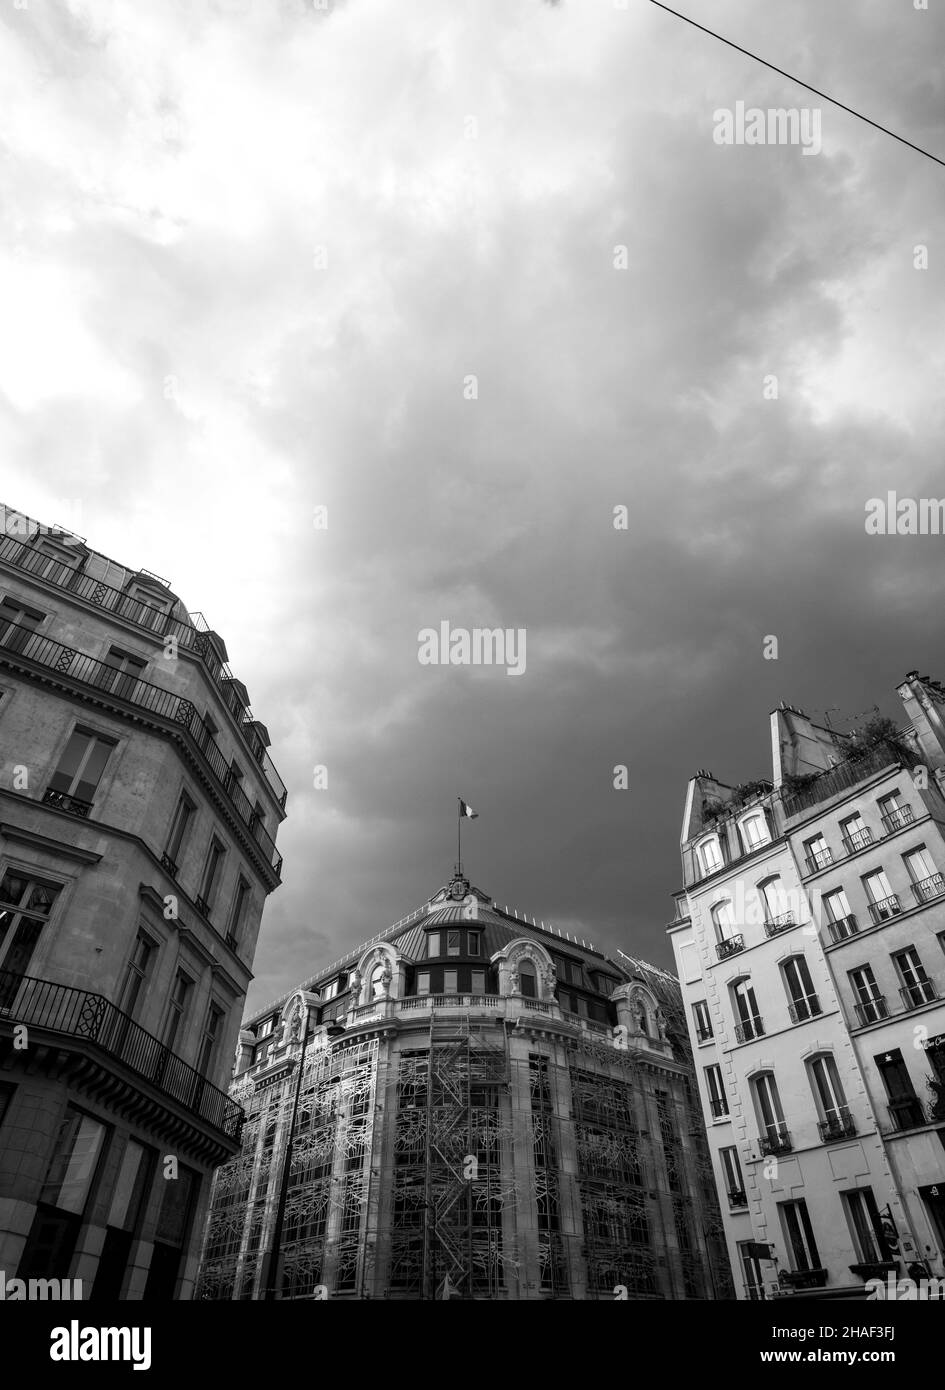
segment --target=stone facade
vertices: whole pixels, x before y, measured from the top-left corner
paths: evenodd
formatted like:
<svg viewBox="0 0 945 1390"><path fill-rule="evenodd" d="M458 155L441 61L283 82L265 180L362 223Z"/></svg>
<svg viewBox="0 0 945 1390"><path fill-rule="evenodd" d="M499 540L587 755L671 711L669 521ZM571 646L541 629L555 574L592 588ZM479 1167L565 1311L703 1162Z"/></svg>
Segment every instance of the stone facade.
<svg viewBox="0 0 945 1390"><path fill-rule="evenodd" d="M228 669L223 641L156 576L119 565L68 533L52 531L4 508L0 552L0 1267L10 1275L81 1278L85 1291L125 1297L189 1297L196 1271L193 1244L205 1213L211 1171L238 1147L241 1115L224 1094L265 900L280 881L280 860L273 840L285 813L285 790L266 751L268 734L249 712L247 692Z"/></svg>

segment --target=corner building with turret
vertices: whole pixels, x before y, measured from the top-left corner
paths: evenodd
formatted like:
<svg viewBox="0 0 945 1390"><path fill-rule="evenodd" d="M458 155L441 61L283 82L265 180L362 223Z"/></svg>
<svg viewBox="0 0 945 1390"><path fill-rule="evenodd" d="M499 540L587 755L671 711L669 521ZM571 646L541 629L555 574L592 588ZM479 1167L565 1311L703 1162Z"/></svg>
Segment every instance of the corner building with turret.
<svg viewBox="0 0 945 1390"><path fill-rule="evenodd" d="M615 962L588 945L517 918L457 872L418 910L245 1023L231 1096L247 1113L241 1150L216 1175L197 1295L209 1299L297 1298L362 1299L699 1299L732 1296L676 979L637 960Z"/></svg>

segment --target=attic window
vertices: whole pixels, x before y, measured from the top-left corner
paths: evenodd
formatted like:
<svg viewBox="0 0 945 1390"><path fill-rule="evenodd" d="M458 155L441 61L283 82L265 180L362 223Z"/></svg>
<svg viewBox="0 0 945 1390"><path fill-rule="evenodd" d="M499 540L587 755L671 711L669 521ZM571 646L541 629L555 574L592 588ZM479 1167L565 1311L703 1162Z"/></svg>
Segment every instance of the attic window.
<svg viewBox="0 0 945 1390"><path fill-rule="evenodd" d="M718 836L714 835L704 840L696 847L703 873L710 874L723 867L724 862Z"/></svg>

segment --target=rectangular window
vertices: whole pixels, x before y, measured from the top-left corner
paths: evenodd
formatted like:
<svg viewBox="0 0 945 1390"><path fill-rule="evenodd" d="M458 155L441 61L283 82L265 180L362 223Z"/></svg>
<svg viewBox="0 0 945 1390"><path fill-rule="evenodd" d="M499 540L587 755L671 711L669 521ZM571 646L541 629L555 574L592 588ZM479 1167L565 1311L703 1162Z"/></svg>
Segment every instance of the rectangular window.
<svg viewBox="0 0 945 1390"><path fill-rule="evenodd" d="M763 843L767 843L770 839L766 818L763 813L759 812L743 821L740 828L745 848L749 852Z"/></svg>
<svg viewBox="0 0 945 1390"><path fill-rule="evenodd" d="M30 608L14 600L5 597L0 604L0 646L15 652L23 652L34 634L45 619L46 613Z"/></svg>
<svg viewBox="0 0 945 1390"><path fill-rule="evenodd" d="M713 837L700 845L698 851L701 861L703 875L708 875L720 869L723 865L722 854L717 837Z"/></svg>
<svg viewBox="0 0 945 1390"><path fill-rule="evenodd" d="M257 1040L261 1040L267 1037L272 1033L274 1025L274 1018L270 1017L259 1024L256 1030L256 1034Z"/></svg>
<svg viewBox="0 0 945 1390"><path fill-rule="evenodd" d="M60 1128L54 1152L40 1196L40 1201L63 1211L78 1215L82 1213L89 1195L106 1138L106 1129L104 1125L78 1110L68 1107Z"/></svg>
<svg viewBox="0 0 945 1390"><path fill-rule="evenodd" d="M820 1260L806 1203L803 1199L778 1203L783 1231L790 1255L792 1269L797 1272L807 1272L820 1268Z"/></svg>
<svg viewBox="0 0 945 1390"><path fill-rule="evenodd" d="M888 1016L888 1009L885 998L881 993L870 966L864 965L848 972L848 977L855 996L855 1009L858 1021L862 1025L875 1022Z"/></svg>
<svg viewBox="0 0 945 1390"><path fill-rule="evenodd" d="M456 993L458 988L458 972L454 969L448 969L444 971L444 993Z"/></svg>
<svg viewBox="0 0 945 1390"><path fill-rule="evenodd" d="M787 1137L779 1093L774 1075L769 1072L759 1076L752 1082L761 1133L766 1139L781 1146Z"/></svg>
<svg viewBox="0 0 945 1390"><path fill-rule="evenodd" d="M0 1007L11 1007L22 978L28 974L33 955L60 889L11 869L0 880L0 973Z"/></svg>
<svg viewBox="0 0 945 1390"><path fill-rule="evenodd" d="M177 970L166 1017L163 1042L167 1050L173 1050L182 1033L186 1018L193 982L183 971Z"/></svg>
<svg viewBox="0 0 945 1390"><path fill-rule="evenodd" d="M105 690L123 699L132 700L135 695L135 687L142 676L147 664L142 658L116 647L111 646L96 674L94 684L100 689Z"/></svg>
<svg viewBox="0 0 945 1390"><path fill-rule="evenodd" d="M843 1203L858 1259L862 1263L876 1263L889 1261L890 1255L883 1230L882 1221L871 1188L861 1188L840 1193Z"/></svg>
<svg viewBox="0 0 945 1390"><path fill-rule="evenodd" d="M233 949L239 944L239 938L250 893L250 885L241 875L238 879L226 940Z"/></svg>
<svg viewBox="0 0 945 1390"><path fill-rule="evenodd" d="M911 806L903 802L898 790L879 799L878 807L884 829L890 834L910 823L914 820L914 814Z"/></svg>
<svg viewBox="0 0 945 1390"><path fill-rule="evenodd" d="M945 891L945 879L936 867L925 845L921 846L903 856L904 861L912 882L912 889L916 902L920 904L941 896Z"/></svg>
<svg viewBox="0 0 945 1390"><path fill-rule="evenodd" d="M430 994L430 971L419 971L417 975L417 984L416 986L418 995Z"/></svg>
<svg viewBox="0 0 945 1390"><path fill-rule="evenodd" d="M56 770L50 779L44 799L48 804L61 805L65 799L69 804L63 808L87 815L109 757L115 745L115 741L106 739L78 726L71 735Z"/></svg>
<svg viewBox="0 0 945 1390"><path fill-rule="evenodd" d="M469 931L467 934L467 953L471 956L478 956L480 953L480 932Z"/></svg>
<svg viewBox="0 0 945 1390"><path fill-rule="evenodd" d="M197 1068L201 1075L207 1076L211 1073L213 1065L225 1015L223 1009L214 1003L209 1006L202 1036Z"/></svg>
<svg viewBox="0 0 945 1390"><path fill-rule="evenodd" d="M128 1140L114 1188L107 1222L108 1226L132 1232L138 1228L150 1182L150 1173L153 1168L154 1152L134 1140Z"/></svg>
<svg viewBox="0 0 945 1390"><path fill-rule="evenodd" d="M746 1296L750 1301L764 1301L763 1283L760 1260L756 1252L756 1242L739 1242L738 1248Z"/></svg>
<svg viewBox="0 0 945 1390"><path fill-rule="evenodd" d="M319 992L323 1001L326 1002L336 997L339 993L340 981L340 977L337 977L320 987Z"/></svg>
<svg viewBox="0 0 945 1390"><path fill-rule="evenodd" d="M720 1156L724 1181L730 1205L739 1205L744 1204L746 1200L744 1182L739 1162L737 1148L733 1146L720 1149Z"/></svg>
<svg viewBox="0 0 945 1390"><path fill-rule="evenodd" d="M199 906L206 916L213 906L219 881L221 867L225 852L224 845L214 836L211 841L205 865L198 902Z"/></svg>
<svg viewBox="0 0 945 1390"><path fill-rule="evenodd" d="M471 989L472 993L480 995L484 994L486 990L485 975L485 970L473 969L471 972Z"/></svg>
<svg viewBox="0 0 945 1390"><path fill-rule="evenodd" d="M815 1058L810 1064L810 1071L816 1100L821 1119L833 1128L843 1123L848 1117L845 1096L834 1059L829 1055L823 1055Z"/></svg>
<svg viewBox="0 0 945 1390"><path fill-rule="evenodd" d="M935 987L929 979L915 947L911 945L893 954L892 958L901 981L900 994L905 1008L915 1008L933 1001L936 997Z"/></svg>
<svg viewBox="0 0 945 1390"><path fill-rule="evenodd" d="M872 842L872 832L865 824L860 814L857 813L840 821L840 826L843 844L848 854L854 853L868 845Z"/></svg>
<svg viewBox="0 0 945 1390"><path fill-rule="evenodd" d="M832 861L832 853L823 835L819 833L805 842L805 855L808 872L815 872L829 865Z"/></svg>
<svg viewBox="0 0 945 1390"><path fill-rule="evenodd" d="M746 1042L764 1035L764 1025L759 1013L756 997L750 980L744 978L732 987L732 995L737 1017L736 1030L736 1039L741 1042Z"/></svg>
<svg viewBox="0 0 945 1390"><path fill-rule="evenodd" d="M870 916L875 924L901 913L902 909L899 902L898 896L894 894L885 871L880 869L864 877L862 881L869 899Z"/></svg>
<svg viewBox="0 0 945 1390"><path fill-rule="evenodd" d="M199 1188L199 1176L181 1165L176 1181L165 1183L162 1204L155 1234L155 1243L144 1293L145 1301L165 1301L173 1299L176 1292L177 1279L181 1258L188 1234Z"/></svg>
<svg viewBox="0 0 945 1390"><path fill-rule="evenodd" d="M145 932L138 930L133 951L127 967L121 995L121 1010L133 1018L137 1018L139 1006L145 996L150 975L157 953L157 946Z"/></svg>
<svg viewBox="0 0 945 1390"><path fill-rule="evenodd" d="M427 936L427 959L436 958L440 956L440 932L430 932Z"/></svg>
<svg viewBox="0 0 945 1390"><path fill-rule="evenodd" d="M460 932L458 931L449 931L447 934L447 952L448 956L460 956Z"/></svg>
<svg viewBox="0 0 945 1390"><path fill-rule="evenodd" d="M182 794L178 803L166 849L166 857L170 862L171 872L176 874L180 859L180 855L196 810L195 805L187 794Z"/></svg>
<svg viewBox="0 0 945 1390"><path fill-rule="evenodd" d="M824 895L822 901L825 912L829 934L832 941L840 941L858 933L859 927L856 919L852 912L844 889L840 888Z"/></svg>
<svg viewBox="0 0 945 1390"><path fill-rule="evenodd" d="M704 999L693 1003L692 1008L697 1040L700 1044L714 1037L707 1003Z"/></svg>
<svg viewBox="0 0 945 1390"><path fill-rule="evenodd" d="M729 1112L721 1069L716 1063L704 1068L704 1072L709 1100L710 1111L714 1120L728 1116Z"/></svg>

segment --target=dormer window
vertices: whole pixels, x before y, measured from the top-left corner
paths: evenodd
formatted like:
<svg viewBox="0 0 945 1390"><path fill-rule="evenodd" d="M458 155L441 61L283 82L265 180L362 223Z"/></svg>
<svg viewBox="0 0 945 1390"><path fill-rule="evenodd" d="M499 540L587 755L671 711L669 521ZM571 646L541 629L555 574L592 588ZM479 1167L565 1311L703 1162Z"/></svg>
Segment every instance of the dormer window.
<svg viewBox="0 0 945 1390"><path fill-rule="evenodd" d="M712 835L700 843L697 848L700 866L704 875L708 875L722 868L724 864L720 843L717 835Z"/></svg>
<svg viewBox="0 0 945 1390"><path fill-rule="evenodd" d="M770 842L771 836L765 815L762 810L757 810L739 822L739 828L745 852L750 852L757 847Z"/></svg>

